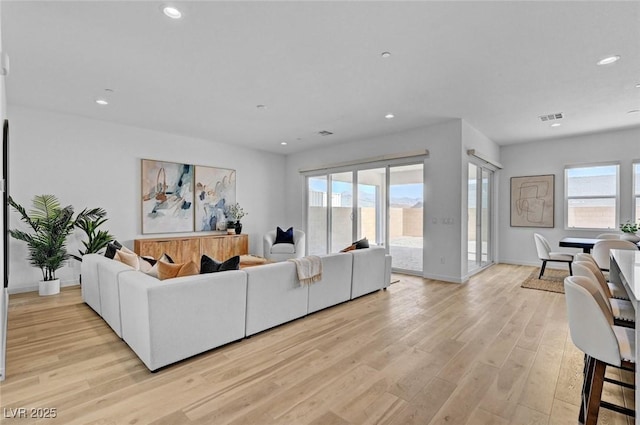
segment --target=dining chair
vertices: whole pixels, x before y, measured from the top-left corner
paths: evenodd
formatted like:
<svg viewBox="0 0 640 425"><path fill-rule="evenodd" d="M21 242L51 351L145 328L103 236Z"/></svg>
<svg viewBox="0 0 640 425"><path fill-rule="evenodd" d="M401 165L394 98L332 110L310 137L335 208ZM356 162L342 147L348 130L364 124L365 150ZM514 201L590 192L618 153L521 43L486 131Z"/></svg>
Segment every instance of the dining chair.
<svg viewBox="0 0 640 425"><path fill-rule="evenodd" d="M592 262L574 261L573 266L574 276L580 276L588 278L596 284L599 292L607 304L608 310L612 313L616 325L635 328L635 310L630 300L617 299L613 297L611 289L598 268ZM597 277L596 273L600 274Z"/></svg>
<svg viewBox="0 0 640 425"><path fill-rule="evenodd" d="M611 381L605 377L606 366L612 366L635 372L635 330L614 325L613 317L606 307L606 303L594 282L588 278L581 276L570 276L564 279L565 296L570 334L573 342L579 349L585 353L585 366L584 381L582 389L582 399L578 420L580 424L591 425L597 425L600 406L630 416L636 415L634 410L613 404L602 400L602 392L604 381ZM615 382L626 387L633 387L632 385Z"/></svg>
<svg viewBox="0 0 640 425"><path fill-rule="evenodd" d="M543 263L542 264L538 280L543 276L547 262L560 262L567 263L569 268L569 274L572 275L572 268L571 264L573 260L573 254L561 252L552 252L548 241L541 235L537 233L534 233L534 239L538 256Z"/></svg>
<svg viewBox="0 0 640 425"><path fill-rule="evenodd" d="M604 239L595 243L592 252L593 257L600 268L605 271L609 271L610 265L610 249L634 250L638 250L638 246L630 241L622 240L610 240Z"/></svg>
<svg viewBox="0 0 640 425"><path fill-rule="evenodd" d="M592 272L597 278L600 283L606 285L609 289L609 298L612 298L629 301L630 299L626 289L622 284L614 282L609 282L607 278L591 254L579 253L574 256L574 265L576 261L583 261L588 263L588 266Z"/></svg>

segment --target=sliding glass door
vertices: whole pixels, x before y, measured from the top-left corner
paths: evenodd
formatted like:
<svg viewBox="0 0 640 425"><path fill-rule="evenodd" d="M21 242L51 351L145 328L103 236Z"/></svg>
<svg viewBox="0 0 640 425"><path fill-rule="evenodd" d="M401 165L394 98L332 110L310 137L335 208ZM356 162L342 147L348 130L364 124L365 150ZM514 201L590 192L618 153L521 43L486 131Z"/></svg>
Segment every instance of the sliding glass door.
<svg viewBox="0 0 640 425"><path fill-rule="evenodd" d="M389 167L389 224L388 228L389 242L389 252L393 258L393 267L397 270L412 273L421 274L423 270L423 246L424 242L423 223L424 194L423 173L423 164L418 164Z"/></svg>
<svg viewBox="0 0 640 425"><path fill-rule="evenodd" d="M384 240L386 185L386 168L377 168L357 171L357 229L355 239L361 239L366 237L370 242L379 245L384 245Z"/></svg>
<svg viewBox="0 0 640 425"><path fill-rule="evenodd" d="M493 171L473 163L469 163L468 170L468 271L472 272L485 266L492 263L491 248L492 243L491 238L491 196L493 180Z"/></svg>
<svg viewBox="0 0 640 425"><path fill-rule="evenodd" d="M307 227L306 236L308 247L308 251L310 255L318 255L327 253L328 251L328 176L318 176L307 178L307 194L308 198L307 219Z"/></svg>
<svg viewBox="0 0 640 425"><path fill-rule="evenodd" d="M393 266L395 270L418 274L422 274L423 264L423 163L408 165L389 165L373 168L364 168L307 177L307 196L308 200L307 221L308 253L315 255L339 251L358 239L367 238L370 244L386 246L388 251L393 257Z"/></svg>

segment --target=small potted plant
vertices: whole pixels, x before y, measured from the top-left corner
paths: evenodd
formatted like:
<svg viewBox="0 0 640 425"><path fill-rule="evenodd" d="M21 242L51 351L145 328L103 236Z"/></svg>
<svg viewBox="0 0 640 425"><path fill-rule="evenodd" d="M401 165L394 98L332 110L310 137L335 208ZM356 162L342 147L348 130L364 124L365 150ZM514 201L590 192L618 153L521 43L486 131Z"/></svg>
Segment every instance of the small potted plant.
<svg viewBox="0 0 640 425"><path fill-rule="evenodd" d="M249 213L244 212L243 208L237 203L233 203L235 204L230 204L227 208L226 215L230 220L235 222L234 226L236 234L240 234L242 230L242 225L240 220Z"/></svg>
<svg viewBox="0 0 640 425"><path fill-rule="evenodd" d="M626 223L620 225L620 229L623 233L621 239L627 240L635 243L640 242L640 237L636 233L639 227L637 223L631 221L627 221Z"/></svg>

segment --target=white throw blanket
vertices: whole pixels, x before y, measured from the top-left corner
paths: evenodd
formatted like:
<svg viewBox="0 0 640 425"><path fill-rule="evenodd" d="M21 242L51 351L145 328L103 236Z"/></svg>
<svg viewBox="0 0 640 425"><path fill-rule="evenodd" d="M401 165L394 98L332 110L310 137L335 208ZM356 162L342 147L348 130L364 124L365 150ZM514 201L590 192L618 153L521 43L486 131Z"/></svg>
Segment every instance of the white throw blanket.
<svg viewBox="0 0 640 425"><path fill-rule="evenodd" d="M287 260L296 263L298 278L301 285L310 284L321 280L322 276L322 263L320 257L311 255L304 257L291 259Z"/></svg>

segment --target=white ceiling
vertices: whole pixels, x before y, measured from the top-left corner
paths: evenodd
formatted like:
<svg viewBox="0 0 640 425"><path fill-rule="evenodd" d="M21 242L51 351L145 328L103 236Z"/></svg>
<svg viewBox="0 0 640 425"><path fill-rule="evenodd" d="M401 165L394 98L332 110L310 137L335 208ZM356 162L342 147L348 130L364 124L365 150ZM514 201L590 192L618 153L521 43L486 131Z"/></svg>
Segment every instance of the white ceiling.
<svg viewBox="0 0 640 425"><path fill-rule="evenodd" d="M281 153L287 153L424 126L450 118L462 118L500 145L640 125L640 113L627 114L640 105L640 29L640 2L478 2L174 2L185 14L179 22L168 19L159 11L163 2L147 1L45 1L2 1L2 42L11 62L11 71L6 80L8 104L29 106ZM537 116L557 112L566 114L561 127L551 128ZM615 54L623 56L615 65L595 66L597 60ZM98 106L93 102L100 95L109 98L110 106ZM333 132L333 136L319 137L321 129ZM389 121L383 117L390 111L397 117ZM385 50L393 53L389 59L380 57Z"/></svg>

